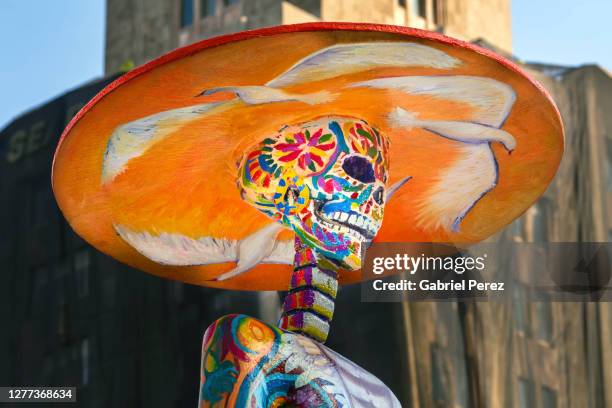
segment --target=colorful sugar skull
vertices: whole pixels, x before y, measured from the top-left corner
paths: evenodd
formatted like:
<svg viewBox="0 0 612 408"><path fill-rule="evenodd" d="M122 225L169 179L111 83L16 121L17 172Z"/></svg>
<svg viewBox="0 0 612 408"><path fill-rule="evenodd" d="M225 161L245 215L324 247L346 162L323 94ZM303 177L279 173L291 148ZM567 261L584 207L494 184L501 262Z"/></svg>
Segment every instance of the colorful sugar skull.
<svg viewBox="0 0 612 408"><path fill-rule="evenodd" d="M372 240L382 225L385 199L385 187L388 176L388 140L375 129L362 120L346 117L324 117L302 124L284 127L276 135L266 138L254 149L247 153L240 166L238 183L243 199L261 211L291 228L302 241L342 267L356 269L361 266L361 252L364 244Z"/></svg>

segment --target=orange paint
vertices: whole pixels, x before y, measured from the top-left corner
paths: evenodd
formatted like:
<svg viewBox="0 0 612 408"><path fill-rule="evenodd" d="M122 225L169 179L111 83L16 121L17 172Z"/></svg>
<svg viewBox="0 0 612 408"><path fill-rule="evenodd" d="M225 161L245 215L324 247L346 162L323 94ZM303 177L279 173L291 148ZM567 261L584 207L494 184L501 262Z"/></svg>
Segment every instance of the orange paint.
<svg viewBox="0 0 612 408"><path fill-rule="evenodd" d="M386 206L383 226L376 241L449 242L470 242L482 240L502 228L526 210L544 191L555 173L563 152L563 132L558 113L546 94L510 63L475 51L476 47L415 30L363 25L321 25L318 32L310 25L261 31L259 35L246 34L224 44L206 41L189 48L189 56L179 50L133 75L129 74L95 103L87 107L69 127L58 148L54 164L53 187L59 206L75 231L98 249L129 265L160 276L195 284L233 289L266 290L283 290L288 287L291 265L260 265L247 273L223 282L210 281L216 276L233 268L234 264L182 267L160 265L142 256L117 236L111 224L118 223L139 231L179 233L194 238L205 236L241 239L272 221L240 199L236 184L236 164L245 152L284 125L303 122L322 115L346 115L362 118L387 135L390 141L390 185L409 174L414 177ZM499 167L499 183L468 214L461 226L461 232L425 231L417 227L413 209L442 170L457 160L458 144L421 129L405 130L390 129L385 124L390 105L420 112L420 119L457 120L470 117L471 109L468 105L425 96L411 96L401 92L344 87L351 82L396 75L480 75L511 85L518 97L502 129L515 136L518 148L511 154L495 143L493 148ZM439 49L463 61L459 68L448 70L425 68L385 68L292 87L288 91L299 93L327 90L339 96L333 102L310 106L296 101L249 106L240 101L235 109L190 122L131 161L124 172L103 187L100 182L103 156L110 136L118 126L165 110L233 98L229 92L196 98L202 90L220 86L263 85L312 52L337 43L387 40L416 42ZM359 281L360 272L341 272L340 283ZM292 233L288 231L279 236L291 240Z"/></svg>

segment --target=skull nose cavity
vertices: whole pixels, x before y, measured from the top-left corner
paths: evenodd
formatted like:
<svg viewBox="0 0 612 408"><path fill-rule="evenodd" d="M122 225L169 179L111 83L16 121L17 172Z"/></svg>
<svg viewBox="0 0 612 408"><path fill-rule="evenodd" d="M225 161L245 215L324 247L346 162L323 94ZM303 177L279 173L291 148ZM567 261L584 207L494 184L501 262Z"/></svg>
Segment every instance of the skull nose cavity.
<svg viewBox="0 0 612 408"><path fill-rule="evenodd" d="M342 167L346 174L358 181L369 184L375 182L375 177L374 170L371 163L365 158L360 156L351 156L346 158L343 162Z"/></svg>
<svg viewBox="0 0 612 408"><path fill-rule="evenodd" d="M374 191L373 195L372 195L374 200L377 204L382 205L384 202L384 191L383 187L380 187Z"/></svg>

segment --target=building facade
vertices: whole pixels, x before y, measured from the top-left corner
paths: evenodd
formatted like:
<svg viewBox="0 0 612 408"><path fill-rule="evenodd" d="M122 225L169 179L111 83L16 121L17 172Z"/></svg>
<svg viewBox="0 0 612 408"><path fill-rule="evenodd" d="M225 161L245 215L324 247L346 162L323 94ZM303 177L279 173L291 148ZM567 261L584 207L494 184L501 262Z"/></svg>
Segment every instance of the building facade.
<svg viewBox="0 0 612 408"><path fill-rule="evenodd" d="M107 18L105 68L107 74L116 72L123 66L139 65L177 47L217 35L275 25L322 21L342 21L393 24L437 31L468 41L481 39L508 53L512 51L510 9L510 0L153 0L145 2L134 0L107 0Z"/></svg>

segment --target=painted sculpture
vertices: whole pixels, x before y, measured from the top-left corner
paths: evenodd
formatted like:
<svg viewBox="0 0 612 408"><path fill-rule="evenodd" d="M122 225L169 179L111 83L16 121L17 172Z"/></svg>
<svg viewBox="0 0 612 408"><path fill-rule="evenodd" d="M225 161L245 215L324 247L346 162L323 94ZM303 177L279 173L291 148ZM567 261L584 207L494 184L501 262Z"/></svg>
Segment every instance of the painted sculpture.
<svg viewBox="0 0 612 408"><path fill-rule="evenodd" d="M243 315L224 316L208 327L203 340L200 406L273 407L400 407L393 393L377 378L324 346L329 330L339 283L359 282L362 255L373 240L427 242L478 242L495 232L526 210L543 192L556 170L563 150L563 131L557 110L547 94L515 65L485 50L433 33L390 26L320 23L259 30L207 40L169 54L125 75L99 94L77 116L64 132L54 160L53 186L59 205L73 228L97 248L126 263L156 275L202 285L230 289L289 290L277 328Z"/></svg>

